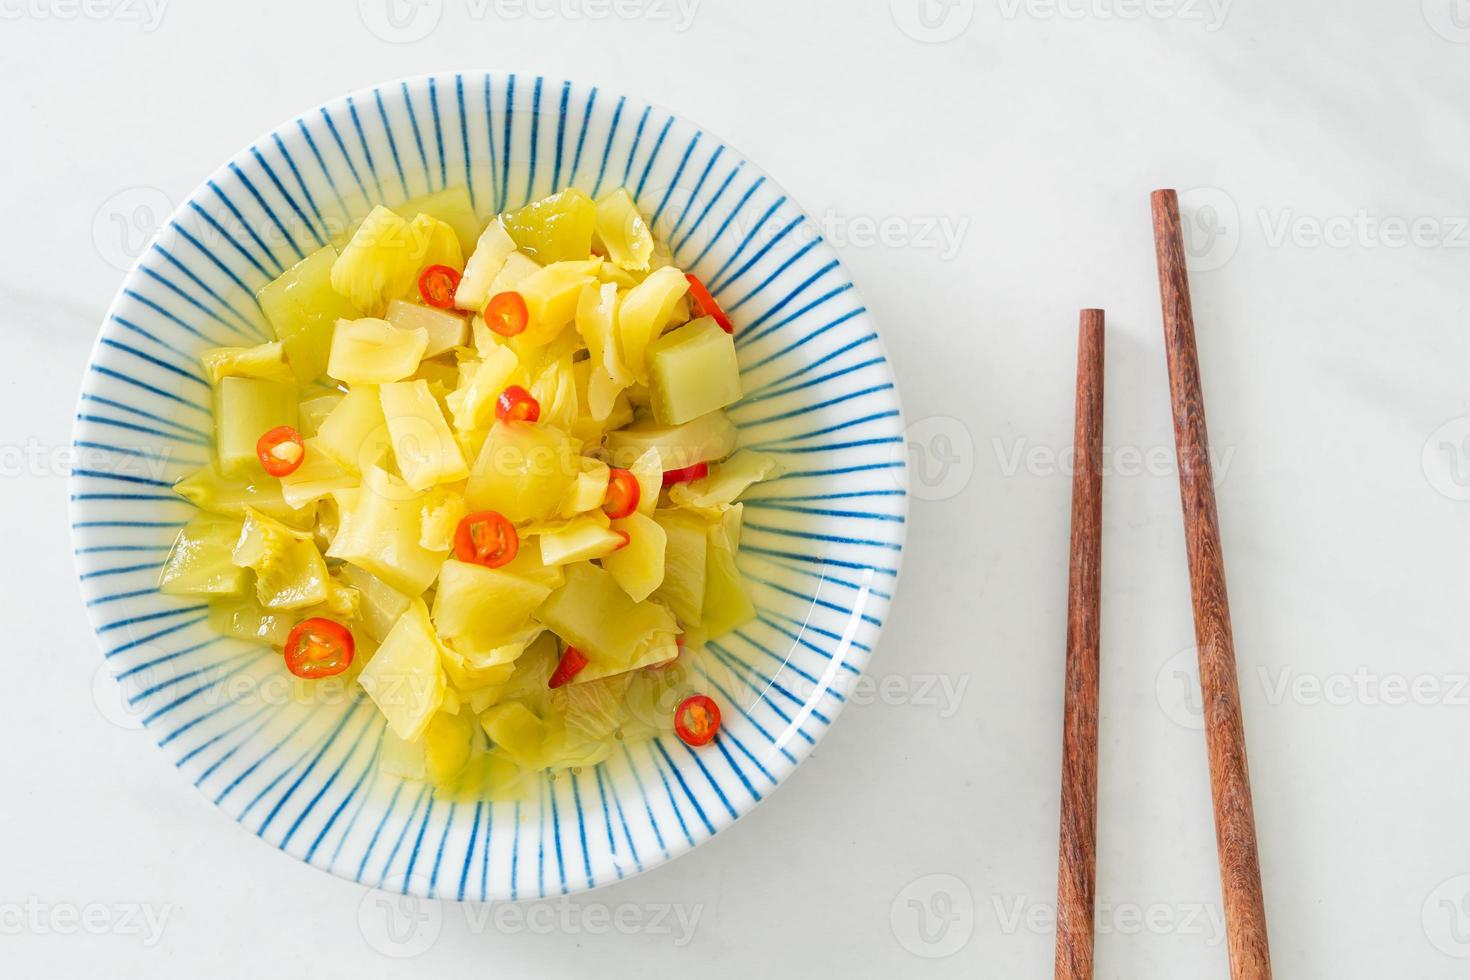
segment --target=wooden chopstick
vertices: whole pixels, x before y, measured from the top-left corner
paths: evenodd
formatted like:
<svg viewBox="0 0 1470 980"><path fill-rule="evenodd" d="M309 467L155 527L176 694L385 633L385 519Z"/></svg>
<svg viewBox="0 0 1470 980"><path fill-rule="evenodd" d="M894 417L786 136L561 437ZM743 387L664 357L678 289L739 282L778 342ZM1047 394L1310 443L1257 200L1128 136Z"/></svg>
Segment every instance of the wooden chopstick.
<svg viewBox="0 0 1470 980"><path fill-rule="evenodd" d="M1104 311L1087 308L1080 315L1075 403L1074 468L1073 479L1060 819L1055 976L1058 980L1090 980L1093 974L1095 886L1097 751L1098 718L1104 348Z"/></svg>
<svg viewBox="0 0 1470 980"><path fill-rule="evenodd" d="M1177 196L1174 190L1155 190L1151 200L1188 561L1195 622L1204 717L1231 975L1234 980L1270 980L1271 969L1244 733L1198 361Z"/></svg>

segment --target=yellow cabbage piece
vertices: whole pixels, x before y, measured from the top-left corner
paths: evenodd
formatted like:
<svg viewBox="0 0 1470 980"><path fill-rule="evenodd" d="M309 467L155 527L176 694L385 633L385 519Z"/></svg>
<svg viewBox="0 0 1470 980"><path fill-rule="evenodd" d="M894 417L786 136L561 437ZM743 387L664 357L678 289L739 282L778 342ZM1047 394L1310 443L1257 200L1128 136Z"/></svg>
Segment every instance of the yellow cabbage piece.
<svg viewBox="0 0 1470 980"><path fill-rule="evenodd" d="M543 748L547 733L544 723L523 704L517 701L510 701L490 707L480 718L482 728L496 746L523 768L534 770L542 768Z"/></svg>
<svg viewBox="0 0 1470 980"><path fill-rule="evenodd" d="M517 246L539 262L546 263L585 258L590 254L596 219L596 205L586 194L575 188L568 188L503 215L506 230Z"/></svg>
<svg viewBox="0 0 1470 980"><path fill-rule="evenodd" d="M323 422L345 397L345 392L337 390L328 390L323 394L302 399L298 413L298 429L303 436L315 436Z"/></svg>
<svg viewBox="0 0 1470 980"><path fill-rule="evenodd" d="M447 400L456 428L465 431L487 427L494 420L496 399L515 376L518 366L516 355L506 346L494 346L484 351L483 359L468 363L474 365L466 368L464 380L458 388L449 394Z"/></svg>
<svg viewBox="0 0 1470 980"><path fill-rule="evenodd" d="M163 567L158 590L169 595L201 595L215 597L243 596L249 584L249 571L234 564L232 557L234 547L240 536L243 525L242 520L200 513L192 518L181 531Z"/></svg>
<svg viewBox="0 0 1470 980"><path fill-rule="evenodd" d="M427 381L415 381L383 384L379 390L383 414L387 424L395 459L400 473L413 490L422 491L437 484L460 480L468 477L468 467L443 415L439 404L430 392Z"/></svg>
<svg viewBox="0 0 1470 980"><path fill-rule="evenodd" d="M330 495L334 491L355 486L358 481L357 475L346 468L321 447L320 439L314 437L304 440L305 451L301 464L294 472L280 478L282 496L288 505L298 509Z"/></svg>
<svg viewBox="0 0 1470 980"><path fill-rule="evenodd" d="M436 785L448 784L459 775L470 760L474 733L474 720L467 712L453 713L439 711L432 716L425 728L422 736L425 752L425 771L429 780Z"/></svg>
<svg viewBox="0 0 1470 980"><path fill-rule="evenodd" d="M359 473L381 461L389 446L388 433L377 386L355 384L321 423L316 438L316 446L334 458L350 472Z"/></svg>
<svg viewBox="0 0 1470 980"><path fill-rule="evenodd" d="M628 535L628 546L602 557L602 567L609 572L620 587L637 603L649 598L662 583L665 575L665 554L667 539L664 529L654 520L638 511L612 523L612 530Z"/></svg>
<svg viewBox="0 0 1470 980"><path fill-rule="evenodd" d="M525 301L529 316L529 326L514 339L516 343L527 346L544 345L556 339L564 328L573 322L583 289L595 283L596 270L603 260L596 258L576 261L555 262L535 271L519 282L516 288Z"/></svg>
<svg viewBox="0 0 1470 980"><path fill-rule="evenodd" d="M521 252L515 251L507 256L503 266L490 285L486 295L491 298L500 292L518 291L522 282L541 269L542 265Z"/></svg>
<svg viewBox="0 0 1470 980"><path fill-rule="evenodd" d="M217 384L225 377L244 377L291 383L297 380L290 367L285 361L283 345L279 340L250 347L220 347L207 350L200 357L209 384Z"/></svg>
<svg viewBox="0 0 1470 980"><path fill-rule="evenodd" d="M609 556L624 545L622 536L608 527L606 519L600 513L597 517L580 517L569 522L563 528L539 535L543 562L549 565L560 565Z"/></svg>
<svg viewBox="0 0 1470 980"><path fill-rule="evenodd" d="M463 254L467 256L474 247L483 223L473 207L467 188L459 184L413 198L394 208L395 213L410 221L422 214L441 221L453 229Z"/></svg>
<svg viewBox="0 0 1470 980"><path fill-rule="evenodd" d="M630 193L624 188L619 188L596 202L596 230L611 261L626 269L647 270L654 246L652 236Z"/></svg>
<svg viewBox="0 0 1470 980"><path fill-rule="evenodd" d="M338 256L335 249L327 245L308 256L259 291L256 298L276 336L283 346L286 360L299 383L307 383L321 376L325 370L335 325L339 319L356 319L363 313L334 289L331 282L332 271Z"/></svg>
<svg viewBox="0 0 1470 980"><path fill-rule="evenodd" d="M732 404L742 397L740 375L732 335L726 333L712 317L701 317L655 339L646 350L653 412L659 422L666 425L677 425Z"/></svg>
<svg viewBox="0 0 1470 980"><path fill-rule="evenodd" d="M627 467L638 483L640 488L639 501L637 507L638 512L645 515L652 515L658 506L662 485L663 466L660 451L655 448L647 448Z"/></svg>
<svg viewBox="0 0 1470 980"><path fill-rule="evenodd" d="M359 594L358 619L369 636L380 644L410 606L410 598L364 569L352 564L345 563L340 566L338 573L344 583L357 590Z"/></svg>
<svg viewBox="0 0 1470 980"><path fill-rule="evenodd" d="M664 579L654 594L656 598L668 604L683 625L700 626L703 622L707 580L709 540L707 523L696 514L675 510L659 510L652 516L666 534Z"/></svg>
<svg viewBox="0 0 1470 980"><path fill-rule="evenodd" d="M429 265L444 264L460 270L464 264L462 250L454 230L443 222L421 213L409 221L385 207L377 206L368 215L331 268L331 287L371 317L381 317L391 299L416 297L419 274Z"/></svg>
<svg viewBox="0 0 1470 980"><path fill-rule="evenodd" d="M451 559L443 563L433 606L433 622L444 641L462 654L479 653L484 654L513 642L515 633L528 625L531 615L553 591L548 585L508 571L504 567L495 569Z"/></svg>
<svg viewBox="0 0 1470 980"><path fill-rule="evenodd" d="M366 570L397 590L411 596L417 596L426 590L438 574L443 552L430 551L421 545L421 498L400 480L375 466L363 472L363 483L360 489L337 491L334 495L341 510L341 523L326 556L349 562Z"/></svg>
<svg viewBox="0 0 1470 980"><path fill-rule="evenodd" d="M672 486L669 491L670 501L678 506L699 511L712 518L716 517L751 486L779 474L779 460L773 455L752 450L740 450L722 462L711 466L709 475L701 479Z"/></svg>
<svg viewBox="0 0 1470 980"><path fill-rule="evenodd" d="M263 471L236 477L227 477L221 474L217 466L211 463L185 476L174 484L173 490L203 510L213 513L243 519L249 507L294 527L304 529L311 528L317 514L314 506L297 509L285 504L279 481L265 475Z"/></svg>
<svg viewBox="0 0 1470 980"><path fill-rule="evenodd" d="M617 584L610 573L589 563L567 565L565 584L549 596L536 613L536 619L589 658L589 664L578 676L585 681L658 662L649 657L660 633L671 637L679 630L673 617L664 607L651 602L635 603Z"/></svg>
<svg viewBox="0 0 1470 980"><path fill-rule="evenodd" d="M678 426L661 426L650 420L643 420L607 434L606 443L613 465L628 467L649 449L658 449L661 471L680 469L702 462L725 458L734 450L738 437L738 430L723 411L715 411Z"/></svg>
<svg viewBox="0 0 1470 980"><path fill-rule="evenodd" d="M755 616L755 610L734 560L734 551L720 523L708 527L709 543L707 554L705 599L701 624L709 636L717 637L743 624Z"/></svg>
<svg viewBox="0 0 1470 980"><path fill-rule="evenodd" d="M297 609L326 601L328 596L327 569L310 532L294 530L251 508L246 508L242 532L233 550L232 560L237 566L254 570L256 579L256 597L262 606L272 610Z"/></svg>
<svg viewBox="0 0 1470 980"><path fill-rule="evenodd" d="M516 666L515 661L545 630L538 624L530 624L517 630L501 641L499 645L483 650L462 651L446 645L444 651L446 671L455 689L466 696L474 710L479 711L500 700Z"/></svg>
<svg viewBox="0 0 1470 980"><path fill-rule="evenodd" d="M359 676L359 683L382 712L394 734L403 739L418 739L444 701L446 692L445 676L440 660L440 643L430 623L427 608L421 599L414 599L379 647Z"/></svg>
<svg viewBox="0 0 1470 980"><path fill-rule="evenodd" d="M427 337L426 346L421 358L428 359L446 353L457 347L466 347L470 342L470 327L467 319L461 314L395 298L388 305L385 319L399 329L405 331L423 330Z"/></svg>
<svg viewBox="0 0 1470 980"><path fill-rule="evenodd" d="M612 412L618 395L633 382L633 376L623 359L615 325L618 311L618 291L616 285L608 283L595 288L585 288L580 296L575 316L576 330L588 348L590 364L587 387L588 412L597 421L606 420Z"/></svg>
<svg viewBox="0 0 1470 980"><path fill-rule="evenodd" d="M387 775L418 781L426 779L426 747L423 739L407 740L399 738L390 728L385 728L381 736L378 767L381 772Z"/></svg>
<svg viewBox="0 0 1470 980"><path fill-rule="evenodd" d="M540 406L539 422L570 432L579 414L579 404L572 355L568 353L551 362L540 372L532 383L529 390Z"/></svg>
<svg viewBox="0 0 1470 980"><path fill-rule="evenodd" d="M256 451L257 442L264 433L282 425L296 426L298 419L298 394L294 384L244 377L226 377L214 388L214 417L216 437L216 454L221 472L231 475L259 472L260 466Z"/></svg>
<svg viewBox="0 0 1470 980"><path fill-rule="evenodd" d="M579 448L566 433L547 425L519 422L495 422L470 475L465 496L472 510L496 510L513 522L544 520L553 515L580 470L577 461Z"/></svg>
<svg viewBox="0 0 1470 980"><path fill-rule="evenodd" d="M610 477L609 467L601 461L582 456L578 461L580 470L558 508L557 517L569 518L600 508L605 499Z"/></svg>
<svg viewBox="0 0 1470 980"><path fill-rule="evenodd" d="M267 610L251 595L235 598L225 598L210 602L207 622L213 631L224 636L281 648L301 614L283 610Z"/></svg>
<svg viewBox="0 0 1470 980"><path fill-rule="evenodd" d="M516 250L516 244L499 221L490 221L481 234L466 264L463 275L454 297L455 306L464 310L482 311L491 295L490 288L506 264L506 259Z"/></svg>
<svg viewBox="0 0 1470 980"><path fill-rule="evenodd" d="M460 522L469 512L462 490L456 485L440 485L430 489L421 498L421 516L420 545L429 551L446 552L452 549L454 535Z"/></svg>
<svg viewBox="0 0 1470 980"><path fill-rule="evenodd" d="M680 299L688 292L689 284L683 273L672 267L664 267L654 271L645 279L626 293L618 310L617 327L623 356L635 379L646 384L650 380L645 356L648 346L661 332L669 322Z"/></svg>
<svg viewBox="0 0 1470 980"><path fill-rule="evenodd" d="M356 320L340 322L333 338L327 371L330 376L349 385L376 384L398 381L411 376L417 369L427 347L428 335L422 328L402 330L385 320L369 317Z"/></svg>

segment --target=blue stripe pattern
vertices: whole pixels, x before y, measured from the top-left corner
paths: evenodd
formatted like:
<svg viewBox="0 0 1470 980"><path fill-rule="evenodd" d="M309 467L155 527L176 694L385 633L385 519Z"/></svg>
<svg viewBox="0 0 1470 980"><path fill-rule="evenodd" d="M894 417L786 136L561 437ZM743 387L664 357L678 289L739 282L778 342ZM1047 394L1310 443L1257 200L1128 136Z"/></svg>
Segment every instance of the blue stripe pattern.
<svg viewBox="0 0 1470 980"><path fill-rule="evenodd" d="M319 868L371 886L454 900L502 900L572 893L638 874L709 839L769 794L811 750L837 716L873 650L894 590L904 538L908 481L903 424L892 375L871 317L819 230L774 182L710 134L658 107L564 81L466 72L419 78L362 91L305 113L234 156L165 225L125 282L100 330L76 414L70 494L75 558L84 600L126 710L147 727L182 773L252 833ZM425 786L382 771L384 723L360 690L318 682L303 699L268 651L212 632L202 603L156 592L158 569L191 507L169 491L175 479L206 462L212 441L211 406L197 354L209 346L256 343L273 335L254 297L259 288L326 242L340 241L371 206L463 184L483 220L568 184L597 195L625 185L680 267L699 275L733 318L746 398L729 411L744 444L778 456L784 471L746 495L740 561L758 613L754 620L711 642L696 663L700 683L726 710L716 744L694 751L670 736L620 747L605 764L546 777L524 800L497 803L442 800Z"/></svg>

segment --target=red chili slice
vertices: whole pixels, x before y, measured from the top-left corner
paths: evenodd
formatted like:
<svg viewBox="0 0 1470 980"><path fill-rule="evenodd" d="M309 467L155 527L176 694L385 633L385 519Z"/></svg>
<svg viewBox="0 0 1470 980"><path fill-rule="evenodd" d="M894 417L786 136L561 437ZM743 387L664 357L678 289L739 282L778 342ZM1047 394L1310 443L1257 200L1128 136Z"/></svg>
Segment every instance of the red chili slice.
<svg viewBox="0 0 1470 980"><path fill-rule="evenodd" d="M602 508L609 518L616 519L628 517L636 511L641 499L641 488L636 477L627 469L612 467L610 471L608 486Z"/></svg>
<svg viewBox="0 0 1470 980"><path fill-rule="evenodd" d="M454 541L456 558L463 562L480 564L495 569L512 561L518 553L519 541L516 529L507 518L495 511L482 511L467 515L460 522L456 530Z"/></svg>
<svg viewBox="0 0 1470 980"><path fill-rule="evenodd" d="M510 291L496 294L489 301L484 312L484 318L488 327L497 334L508 337L522 333L527 327L529 320L529 313L525 300L519 292Z"/></svg>
<svg viewBox="0 0 1470 980"><path fill-rule="evenodd" d="M317 679L342 673L351 665L356 647L350 631L340 623L327 618L310 618L299 623L289 632L284 649L285 664L293 675L307 679Z"/></svg>
<svg viewBox="0 0 1470 980"><path fill-rule="evenodd" d="M283 425L269 430L258 439L256 448L259 461L266 472L271 476L282 477L292 474L301 466L305 456L304 442L299 432L293 426Z"/></svg>
<svg viewBox="0 0 1470 980"><path fill-rule="evenodd" d="M701 479L708 475L709 468L707 462L700 462L686 467L664 471L662 478L662 486L668 487L678 483Z"/></svg>
<svg viewBox="0 0 1470 980"><path fill-rule="evenodd" d="M419 279L418 286L420 294L426 304L436 308L447 309L453 306L454 296L461 279L460 272L451 267L443 265L431 265L424 270Z"/></svg>
<svg viewBox="0 0 1470 980"><path fill-rule="evenodd" d="M710 742L715 736L720 726L721 717L718 705L710 698L704 695L694 695L679 703L675 713L675 729L680 739L690 746L701 746Z"/></svg>
<svg viewBox="0 0 1470 980"><path fill-rule="evenodd" d="M730 319L700 279L691 273L685 275L689 283L689 291L695 307L695 313L700 316L709 316L714 318L718 324L726 333L733 334L734 328Z"/></svg>
<svg viewBox="0 0 1470 980"><path fill-rule="evenodd" d="M548 682L548 687L553 689L561 687L569 682L583 669L589 664L588 658L575 647L568 646Z"/></svg>
<svg viewBox="0 0 1470 980"><path fill-rule="evenodd" d="M498 397L496 405L496 418L502 421L513 421L536 422L540 415L540 404L525 388L518 385L509 385Z"/></svg>

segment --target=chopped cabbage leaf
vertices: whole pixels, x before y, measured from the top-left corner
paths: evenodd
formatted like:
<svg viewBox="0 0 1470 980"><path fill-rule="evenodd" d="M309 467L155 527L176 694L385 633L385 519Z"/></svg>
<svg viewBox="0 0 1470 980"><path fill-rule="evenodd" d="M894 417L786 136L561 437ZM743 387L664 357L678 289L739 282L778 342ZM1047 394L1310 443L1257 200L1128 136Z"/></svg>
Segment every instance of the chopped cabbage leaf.
<svg viewBox="0 0 1470 980"><path fill-rule="evenodd" d="M190 520L181 531L162 569L159 585L160 592L172 595L199 595L215 597L232 597L244 595L249 584L249 571L234 564L232 557L234 547L240 536L243 525L241 520L209 514L199 514Z"/></svg>
<svg viewBox="0 0 1470 980"><path fill-rule="evenodd" d="M469 474L468 467L443 415L440 405L430 392L427 381L415 381L383 384L379 390L383 413L387 424L394 456L400 473L412 490L423 491L435 485L465 479Z"/></svg>
<svg viewBox="0 0 1470 980"><path fill-rule="evenodd" d="M416 598L395 625L359 676L359 683L386 718L390 728L400 739L418 739L445 700L446 680L441 662L440 643L432 627L425 602Z"/></svg>
<svg viewBox="0 0 1470 980"><path fill-rule="evenodd" d="M619 188L596 202L596 231L611 261L622 268L633 270L647 270L654 246L652 236L630 193L624 188Z"/></svg>
<svg viewBox="0 0 1470 980"><path fill-rule="evenodd" d="M297 609L324 602L328 596L328 578L326 566L310 532L295 530L251 508L246 508L241 535L233 550L232 560L236 565L255 571L256 598L265 609L278 610Z"/></svg>
<svg viewBox="0 0 1470 980"><path fill-rule="evenodd" d="M468 260L454 298L455 306L463 310L482 311L491 295L491 286L506 264L507 258L516 250L516 243L497 219L489 223L480 235Z"/></svg>
<svg viewBox="0 0 1470 980"><path fill-rule="evenodd" d="M441 264L460 269L464 266L463 255L455 231L442 221L421 213L409 221L385 207L377 206L370 212L336 260L331 269L331 285L337 292L370 317L381 317L386 311L389 301L395 298L412 298L416 295L418 279L423 269L430 265Z"/></svg>
<svg viewBox="0 0 1470 980"><path fill-rule="evenodd" d="M751 450L739 450L723 462L711 466L709 475L700 479L675 485L669 489L670 500L675 505L704 513L713 518L736 501L750 486L779 474L779 462L774 455Z"/></svg>
<svg viewBox="0 0 1470 980"><path fill-rule="evenodd" d="M200 357L209 384L216 385L225 377L243 377L290 383L295 384L296 378L285 359L283 345L279 340L250 347L219 347L206 350Z"/></svg>
<svg viewBox="0 0 1470 980"><path fill-rule="evenodd" d="M327 371L330 376L349 385L378 384L399 381L412 375L417 370L428 344L428 333L421 328L403 331L386 320L368 317L339 323L333 339Z"/></svg>

